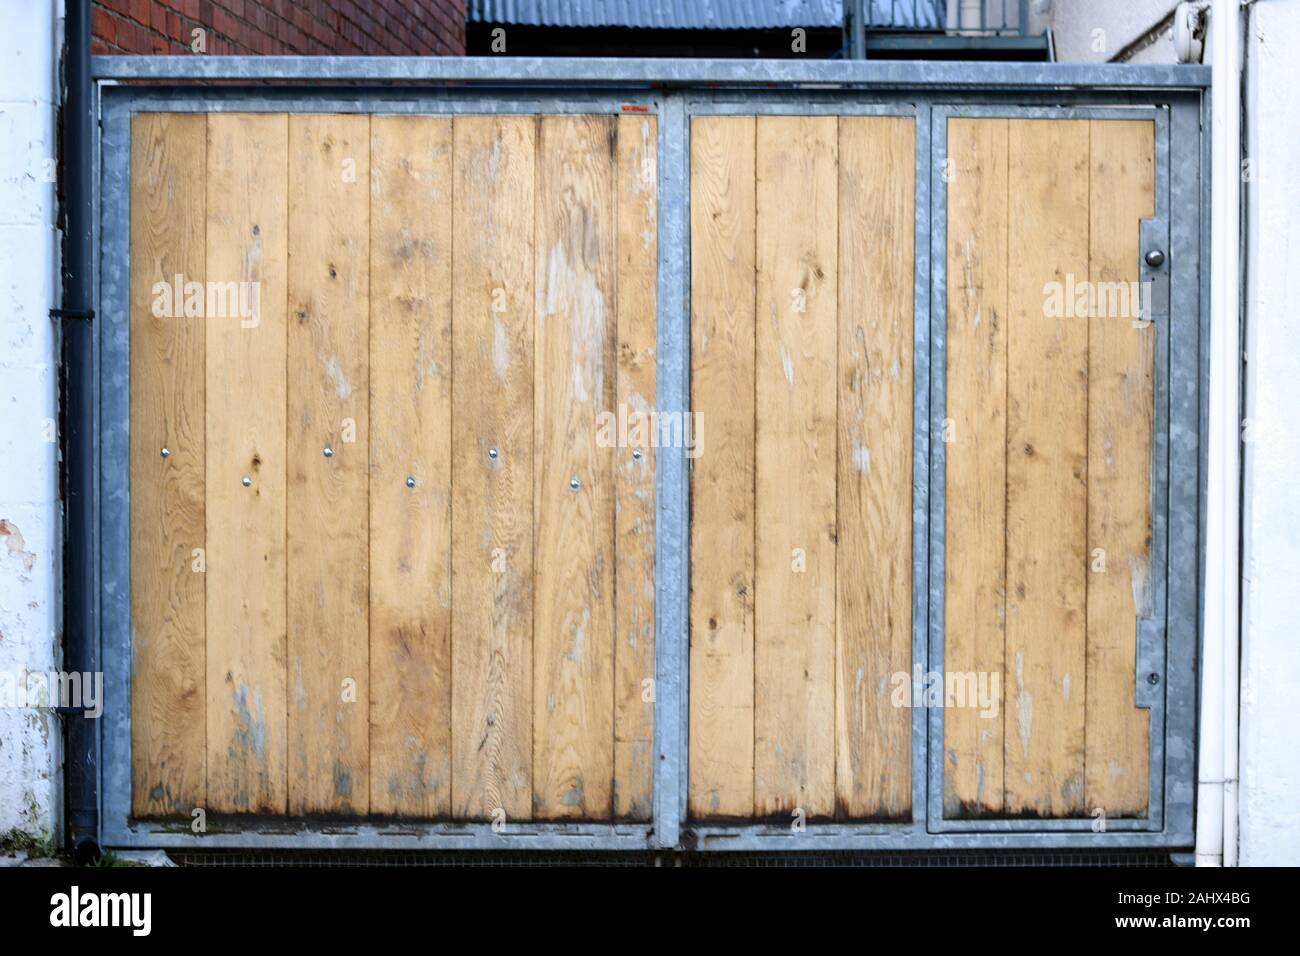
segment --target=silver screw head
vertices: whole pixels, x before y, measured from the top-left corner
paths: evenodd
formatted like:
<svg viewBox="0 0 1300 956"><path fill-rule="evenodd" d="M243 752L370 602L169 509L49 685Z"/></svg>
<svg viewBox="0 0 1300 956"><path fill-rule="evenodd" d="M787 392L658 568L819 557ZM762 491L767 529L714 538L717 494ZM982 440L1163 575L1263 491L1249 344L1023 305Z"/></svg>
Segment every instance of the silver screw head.
<svg viewBox="0 0 1300 956"><path fill-rule="evenodd" d="M493 460L497 459L499 455L498 449L494 447L488 449L488 457Z"/></svg>
<svg viewBox="0 0 1300 956"><path fill-rule="evenodd" d="M252 482L250 477L244 476L242 479L241 484L245 487L251 486Z"/></svg>
<svg viewBox="0 0 1300 956"><path fill-rule="evenodd" d="M578 490L580 487L580 483L579 479L575 476L570 479L569 483L569 487L573 490Z"/></svg>
<svg viewBox="0 0 1300 956"><path fill-rule="evenodd" d="M633 450L632 455L633 460L640 460L642 457L642 450L638 448Z"/></svg>
<svg viewBox="0 0 1300 956"><path fill-rule="evenodd" d="M405 483L408 488L414 488L416 485L416 479L412 476L408 476Z"/></svg>
<svg viewBox="0 0 1300 956"><path fill-rule="evenodd" d="M1145 260L1148 265L1152 268L1159 268L1165 261L1165 253L1159 249L1153 249L1146 253Z"/></svg>
<svg viewBox="0 0 1300 956"><path fill-rule="evenodd" d="M163 447L160 451L160 457L164 458L168 458L171 453L168 447Z"/></svg>
<svg viewBox="0 0 1300 956"><path fill-rule="evenodd" d="M333 448L328 446L324 448L323 453L324 457L328 458L332 458L334 454Z"/></svg>

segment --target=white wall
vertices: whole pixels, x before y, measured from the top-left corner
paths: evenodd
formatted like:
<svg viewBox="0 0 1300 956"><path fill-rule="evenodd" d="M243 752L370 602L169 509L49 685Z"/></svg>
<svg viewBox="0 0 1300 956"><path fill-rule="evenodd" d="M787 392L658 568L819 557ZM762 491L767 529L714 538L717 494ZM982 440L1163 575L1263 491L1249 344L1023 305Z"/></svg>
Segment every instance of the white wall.
<svg viewBox="0 0 1300 956"><path fill-rule="evenodd" d="M1300 602L1300 213L1300 183L1295 160L1300 150L1300 112L1295 103L1300 80L1300 0L1267 0L1252 5L1246 37L1246 155L1252 164L1246 190L1247 433L1245 475L1242 694L1241 698L1240 851L1243 865L1300 865Z"/></svg>
<svg viewBox="0 0 1300 956"><path fill-rule="evenodd" d="M61 511L57 496L56 387L58 363L56 330L48 316L58 283L55 189L51 170L56 152L57 58L55 0L0 0L0 211L0 670L14 686L27 671L47 673L59 665ZM46 709L15 708L0 698L0 837L15 829L39 838L57 832L61 813L60 732L58 717Z"/></svg>
<svg viewBox="0 0 1300 956"><path fill-rule="evenodd" d="M1052 27L1058 59L1064 62L1105 62L1114 59L1119 53L1162 21L1176 7L1176 0L1030 0L1030 9L1034 16L1031 22ZM1130 63L1171 63L1176 61L1170 30L1166 29L1153 44L1127 58Z"/></svg>

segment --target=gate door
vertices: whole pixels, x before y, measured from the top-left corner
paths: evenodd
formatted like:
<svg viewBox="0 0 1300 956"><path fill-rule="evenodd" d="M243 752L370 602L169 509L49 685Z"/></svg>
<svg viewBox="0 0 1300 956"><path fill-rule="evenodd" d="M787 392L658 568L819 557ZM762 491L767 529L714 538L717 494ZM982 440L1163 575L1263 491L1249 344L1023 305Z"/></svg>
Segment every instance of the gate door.
<svg viewBox="0 0 1300 956"><path fill-rule="evenodd" d="M99 316L103 840L107 846L690 850L1154 849L1191 844L1204 359L1202 69L946 64L216 58L97 58L101 110ZM292 76L318 86L251 86Z"/></svg>
<svg viewBox="0 0 1300 956"><path fill-rule="evenodd" d="M130 121L130 406L132 815L143 818L219 814L382 816L479 821L650 819L654 655L654 447L620 440L618 409L648 412L655 394L656 117L647 115L415 115L138 112Z"/></svg>
<svg viewBox="0 0 1300 956"><path fill-rule="evenodd" d="M1168 287L1167 116L1162 112L950 110L935 111L936 143L944 161L935 214L947 229L936 237L936 258L945 269L936 293L936 339L946 343L936 367L935 509L932 566L942 585L931 650L944 684L943 706L932 711L933 742L942 741L943 759L932 764L936 824L955 829L977 820L1021 820L1016 826L1038 828L1048 820L1090 830L1159 829L1163 777L1165 550L1167 451L1157 437L1167 426Z"/></svg>

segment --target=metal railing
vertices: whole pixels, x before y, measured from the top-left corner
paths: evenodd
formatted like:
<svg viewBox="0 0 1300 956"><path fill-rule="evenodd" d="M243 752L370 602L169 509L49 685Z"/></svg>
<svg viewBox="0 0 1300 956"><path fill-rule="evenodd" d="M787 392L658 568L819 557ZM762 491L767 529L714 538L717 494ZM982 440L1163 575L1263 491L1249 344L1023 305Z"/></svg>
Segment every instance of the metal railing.
<svg viewBox="0 0 1300 956"><path fill-rule="evenodd" d="M1028 0L863 0L865 27L870 30L911 31L941 31L974 35L1026 35L1028 20Z"/></svg>

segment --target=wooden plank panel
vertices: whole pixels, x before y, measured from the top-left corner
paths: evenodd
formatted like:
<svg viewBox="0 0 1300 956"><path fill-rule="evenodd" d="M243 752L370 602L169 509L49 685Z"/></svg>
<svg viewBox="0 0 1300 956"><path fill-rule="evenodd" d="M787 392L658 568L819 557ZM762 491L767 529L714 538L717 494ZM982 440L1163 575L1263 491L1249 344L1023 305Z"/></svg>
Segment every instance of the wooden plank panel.
<svg viewBox="0 0 1300 956"><path fill-rule="evenodd" d="M290 116L289 226L287 600L289 663L289 812L365 813L369 803L368 711L368 482L369 116L297 114Z"/></svg>
<svg viewBox="0 0 1300 956"><path fill-rule="evenodd" d="M370 802L372 813L425 817L444 816L450 812L451 726L451 552L451 278L452 126L450 118L389 115L371 119L370 316Z"/></svg>
<svg viewBox="0 0 1300 956"><path fill-rule="evenodd" d="M630 424L629 443L616 449L615 633L614 812L617 818L648 820L652 815L654 712L653 681L655 674L655 444L649 423L656 404L657 160L657 117L624 115L619 117L616 183L617 221L617 408ZM638 423L645 431L643 440L636 439Z"/></svg>
<svg viewBox="0 0 1300 956"><path fill-rule="evenodd" d="M903 117L841 117L839 121L838 488L836 555L836 803L838 812L851 818L910 818L912 757L911 711L894 703L895 674L910 674L912 653L912 471L915 197L915 120Z"/></svg>
<svg viewBox="0 0 1300 956"><path fill-rule="evenodd" d="M613 582L614 506L613 450L597 443L598 414L614 409L617 372L614 347L615 212L613 202L615 130L611 116L548 116L541 118L537 151L535 425L537 440L534 491L536 513L533 724L534 764L533 810L535 818L607 819L613 814Z"/></svg>
<svg viewBox="0 0 1300 956"><path fill-rule="evenodd" d="M132 710L133 813L138 816L185 814L205 801L206 750L205 687L205 578L202 572L205 528L204 339L202 311L185 315L184 285L205 279L205 221L206 125L203 115L145 114L132 117L131 176L131 437L130 446L133 657Z"/></svg>
<svg viewBox="0 0 1300 956"><path fill-rule="evenodd" d="M1004 655L1006 531L1007 382L1008 126L1006 119L952 118L948 126L947 318L945 566L945 671L981 675L997 675L999 691L1005 687ZM994 714L967 707L944 710L944 814L949 818L1000 813L1003 803L1004 709L999 693Z"/></svg>
<svg viewBox="0 0 1300 956"><path fill-rule="evenodd" d="M1088 812L1100 807L1110 817L1144 815L1148 803L1149 711L1134 706L1137 619L1152 616L1150 574L1152 521L1150 480L1154 421L1154 326L1134 322L1139 297L1124 294L1139 281L1139 220L1154 217L1154 130L1151 121L1092 121L1091 126L1090 215L1090 276L1098 307L1089 319L1088 540L1086 758Z"/></svg>
<svg viewBox="0 0 1300 956"><path fill-rule="evenodd" d="M803 810L807 817L828 817L834 810L834 709L836 520L837 176L837 120L833 117L758 117L757 122L756 539L755 632L755 813L762 817Z"/></svg>
<svg viewBox="0 0 1300 956"><path fill-rule="evenodd" d="M691 408L706 424L707 453L691 461L691 549L688 809L692 817L750 817L754 806L754 590L755 118L703 116L691 120Z"/></svg>
<svg viewBox="0 0 1300 956"><path fill-rule="evenodd" d="M207 730L208 809L219 812L284 813L287 808L286 717L287 708L286 585L286 353L288 122L286 114L210 114L207 118L207 274L209 283L220 283L236 306L206 320Z"/></svg>
<svg viewBox="0 0 1300 956"><path fill-rule="evenodd" d="M536 119L527 117L462 116L454 120L453 252L452 523L452 812L457 818L488 819L503 812L508 819L529 819L532 810L533 346L533 240Z"/></svg>
<svg viewBox="0 0 1300 956"><path fill-rule="evenodd" d="M1006 809L1009 813L1054 816L1082 815L1084 798L1084 712L1086 672L1087 398L1088 328L1086 321L1048 315L1049 284L1066 285L1088 274L1088 125L1086 121L1016 120L1009 123L1010 234L1007 435L1007 568L1006 667L1010 670L1004 774Z"/></svg>

